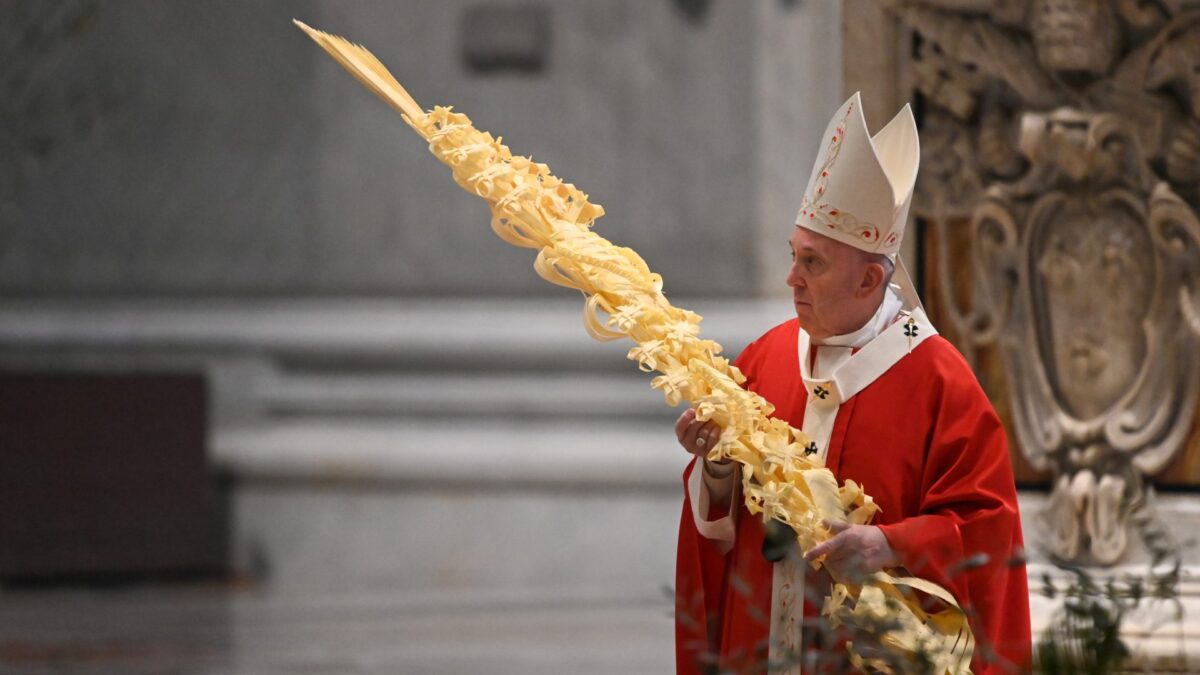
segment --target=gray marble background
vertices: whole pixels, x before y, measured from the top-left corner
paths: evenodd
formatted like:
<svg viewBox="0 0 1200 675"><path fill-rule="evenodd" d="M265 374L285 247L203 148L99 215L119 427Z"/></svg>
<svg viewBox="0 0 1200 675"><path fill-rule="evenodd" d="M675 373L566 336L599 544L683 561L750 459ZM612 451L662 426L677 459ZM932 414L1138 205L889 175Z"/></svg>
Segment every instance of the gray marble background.
<svg viewBox="0 0 1200 675"><path fill-rule="evenodd" d="M303 1L110 2L77 0L65 3L15 2L0 9L0 88L0 294L10 297L117 296L542 296L559 292L532 274L530 252L510 248L490 234L485 205L462 192L396 115L372 97L289 23L293 16L371 47L423 105L450 104L586 191L608 210L599 232L640 252L676 294L744 298L781 285L782 246L826 113L839 103L837 3L564 0L531 4L547 18L542 72L475 72L464 59L466 46L488 40L487 22L468 25L472 11L532 5L505 0Z"/></svg>
<svg viewBox="0 0 1200 675"><path fill-rule="evenodd" d="M662 673L673 664L671 585L685 454L673 440L673 412L624 355L629 344L598 345L583 333L579 296L543 282L531 269L532 252L508 247L490 232L485 203L463 192L405 124L291 25L292 16L369 46L424 105L450 104L584 190L608 210L596 231L639 252L664 277L670 298L705 315L704 331L732 353L792 312L783 284L792 219L828 114L840 101L840 6L832 0L344 0L166 2L159 0L19 0L0 4L0 370L67 373L198 372L209 383L209 466L231 479L231 586L6 593L0 608L0 672L109 673ZM480 46L544 58L542 72L473 71L464 58L466 45ZM495 29L513 7L540 8L545 41Z"/></svg>

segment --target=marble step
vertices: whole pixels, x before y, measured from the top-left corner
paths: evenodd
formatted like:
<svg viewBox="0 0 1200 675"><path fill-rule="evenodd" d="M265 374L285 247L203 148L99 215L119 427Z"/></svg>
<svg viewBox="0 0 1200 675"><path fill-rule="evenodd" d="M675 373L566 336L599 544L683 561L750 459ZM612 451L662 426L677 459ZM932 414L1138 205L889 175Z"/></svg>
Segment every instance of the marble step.
<svg viewBox="0 0 1200 675"><path fill-rule="evenodd" d="M266 422L249 427L216 429L212 437L213 460L239 478L341 482L356 484L493 484L501 486L569 485L576 486L621 486L625 489L675 489L689 456L676 444L670 419L606 422L565 420L552 422L494 419L410 419L382 420L308 418Z"/></svg>
<svg viewBox="0 0 1200 675"><path fill-rule="evenodd" d="M460 419L489 418L553 421L565 419L600 419L616 421L650 420L671 422L678 413L665 405L661 394L649 387L649 376L636 372L625 375L517 372L513 373L453 373L442 375L419 373L344 374L280 373L254 385L262 412L273 417L343 417L378 418L414 417L426 419Z"/></svg>
<svg viewBox="0 0 1200 675"><path fill-rule="evenodd" d="M59 364L63 367L103 367L117 357L140 357L137 363L255 357L296 369L371 370L381 367L428 372L529 369L536 372L560 369L626 372L632 365L625 360L630 342L597 343L584 333L581 300L570 295L554 300L488 300L469 298L386 300L360 298L291 300L251 299L178 299L69 301L41 300L7 300L0 302L0 355L7 364ZM731 355L763 331L791 316L787 300L685 300L677 304L703 314L702 334L723 344Z"/></svg>

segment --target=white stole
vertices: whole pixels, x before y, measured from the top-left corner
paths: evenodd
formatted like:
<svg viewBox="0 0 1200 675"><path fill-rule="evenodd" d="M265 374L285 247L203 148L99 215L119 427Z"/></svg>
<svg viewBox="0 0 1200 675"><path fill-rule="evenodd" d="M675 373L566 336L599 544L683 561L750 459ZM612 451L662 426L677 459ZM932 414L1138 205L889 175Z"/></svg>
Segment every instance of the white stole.
<svg viewBox="0 0 1200 675"><path fill-rule="evenodd" d="M859 330L842 336L834 336L816 345L801 327L797 345L801 376L808 396L802 430L817 447L817 457L823 465L828 457L828 448L837 414L842 404L874 381L919 344L936 332L920 306L905 311L897 296L890 287L875 315ZM777 667L786 662L787 667L774 672L798 675L800 670L806 567L798 545L793 554L774 564L769 649L770 664ZM810 347L816 349L815 359L810 359Z"/></svg>

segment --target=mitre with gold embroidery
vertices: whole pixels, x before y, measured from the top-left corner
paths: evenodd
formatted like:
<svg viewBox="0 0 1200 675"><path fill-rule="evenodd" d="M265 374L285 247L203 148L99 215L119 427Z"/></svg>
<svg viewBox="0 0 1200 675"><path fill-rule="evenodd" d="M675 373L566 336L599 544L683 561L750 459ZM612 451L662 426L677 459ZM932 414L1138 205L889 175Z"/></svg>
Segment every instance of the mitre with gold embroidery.
<svg viewBox="0 0 1200 675"><path fill-rule="evenodd" d="M899 252L919 164L919 144L916 126L910 106L906 104L884 128L872 137L868 132L860 98L857 92L841 106L828 125L795 224L868 252L886 254Z"/></svg>

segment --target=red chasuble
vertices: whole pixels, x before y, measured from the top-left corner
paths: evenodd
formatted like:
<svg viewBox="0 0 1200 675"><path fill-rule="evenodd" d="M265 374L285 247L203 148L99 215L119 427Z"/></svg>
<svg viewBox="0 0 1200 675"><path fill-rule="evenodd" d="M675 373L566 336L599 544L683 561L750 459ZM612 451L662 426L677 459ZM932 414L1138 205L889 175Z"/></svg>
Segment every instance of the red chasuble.
<svg viewBox="0 0 1200 675"><path fill-rule="evenodd" d="M874 519L909 572L947 588L967 611L976 639L973 673L1001 673L1027 669L1031 650L1030 617L1025 566L1009 564L1023 545L1013 476L1003 427L965 360L945 339L935 335L924 340L876 380L840 406L836 416L826 462L840 482L856 480L881 508ZM676 562L676 644L678 673L763 672L767 657L773 567L762 555L763 525L737 503L735 542L728 554L697 532L686 488ZM747 377L746 386L776 406L775 416L801 428L807 399L798 361L798 322L795 318L774 328L744 350L735 363ZM987 564L963 567L964 560L984 553ZM808 605L806 622L819 620L816 605ZM685 487L690 472L702 470L693 462L684 474ZM825 595L827 584L811 591ZM709 512L709 520L723 515Z"/></svg>

